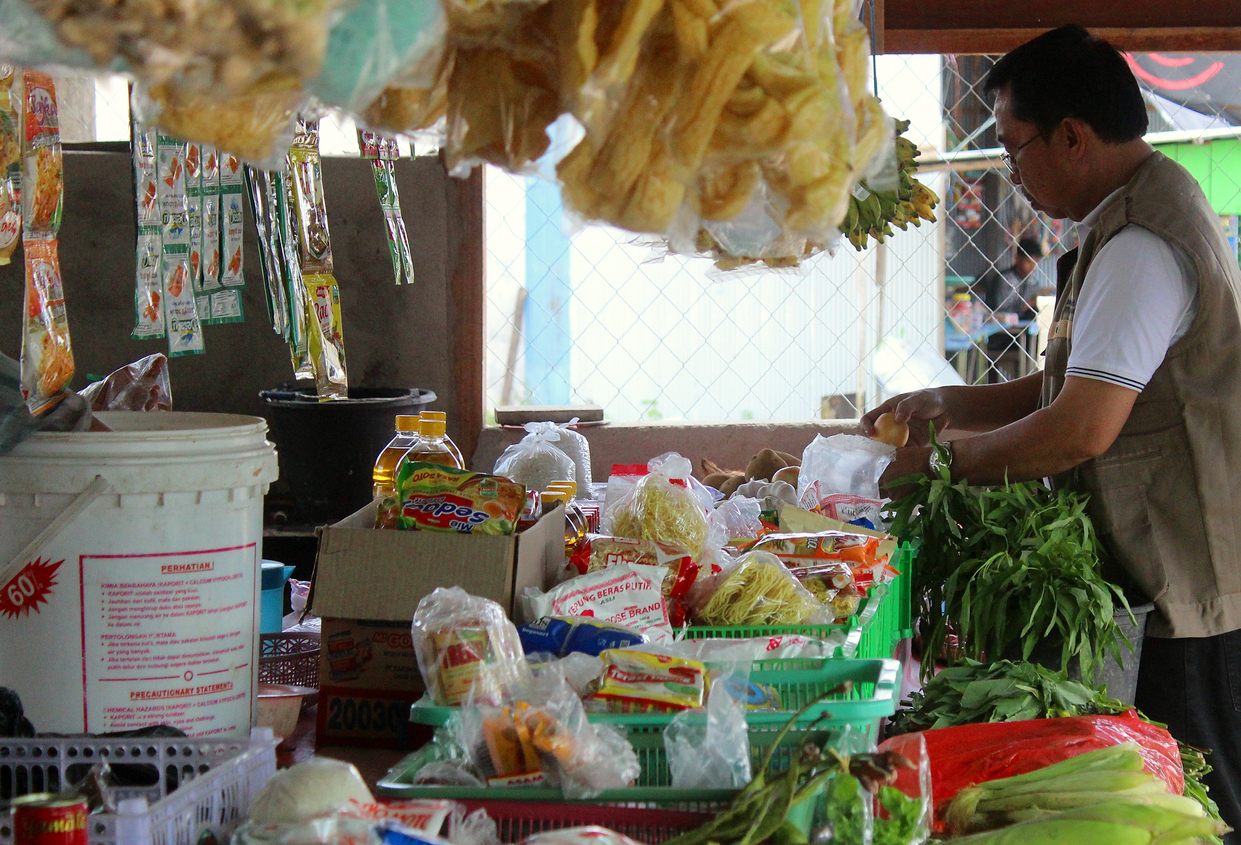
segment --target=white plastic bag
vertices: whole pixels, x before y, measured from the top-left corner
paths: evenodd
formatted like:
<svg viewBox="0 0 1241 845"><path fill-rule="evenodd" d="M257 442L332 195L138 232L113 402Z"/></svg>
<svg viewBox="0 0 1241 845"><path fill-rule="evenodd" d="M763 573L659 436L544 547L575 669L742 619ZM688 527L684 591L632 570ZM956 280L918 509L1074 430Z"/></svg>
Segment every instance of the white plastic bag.
<svg viewBox="0 0 1241 845"><path fill-rule="evenodd" d="M849 523L871 528L880 528L881 497L879 487L879 479L895 455L895 448L863 436L839 434L829 437L817 436L804 450L798 488L798 500L801 507Z"/></svg>
<svg viewBox="0 0 1241 845"><path fill-rule="evenodd" d="M575 467L578 498L589 498L591 494L592 477L590 448L586 437L572 427L579 421L576 417L567 423L556 426L562 436L556 446L573 460Z"/></svg>
<svg viewBox="0 0 1241 845"><path fill-rule="evenodd" d="M528 433L522 440L506 449L495 464L494 473L511 479L526 486L528 490L543 491L554 481L574 481L577 471L573 458L556 445L562 440L563 432L554 422L531 422L523 426Z"/></svg>
<svg viewBox="0 0 1241 845"><path fill-rule="evenodd" d="M714 680L706 707L685 711L675 716L664 732L664 742L673 788L709 788L730 789L744 787L751 779L751 756L745 704L728 692L728 678Z"/></svg>
<svg viewBox="0 0 1241 845"><path fill-rule="evenodd" d="M713 546L722 547L735 539L753 539L758 537L762 527L761 519L762 505L758 499L741 496L734 496L719 504L709 517L709 541Z"/></svg>

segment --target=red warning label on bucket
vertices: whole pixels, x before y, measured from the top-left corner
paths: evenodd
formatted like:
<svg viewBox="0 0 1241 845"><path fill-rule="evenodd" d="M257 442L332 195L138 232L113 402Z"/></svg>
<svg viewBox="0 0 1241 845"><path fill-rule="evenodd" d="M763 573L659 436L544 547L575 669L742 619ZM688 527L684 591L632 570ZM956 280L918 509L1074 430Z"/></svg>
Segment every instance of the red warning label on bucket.
<svg viewBox="0 0 1241 845"><path fill-rule="evenodd" d="M156 724L170 724L198 737L245 731L250 723L256 547L251 544L241 547L185 553L123 556L81 556L85 728L92 733L125 730Z"/></svg>
<svg viewBox="0 0 1241 845"><path fill-rule="evenodd" d="M27 564L6 584L0 590L0 613L10 618L16 618L24 614L37 613L41 604L46 604L53 587L57 585L56 572L65 561L45 561L40 558Z"/></svg>

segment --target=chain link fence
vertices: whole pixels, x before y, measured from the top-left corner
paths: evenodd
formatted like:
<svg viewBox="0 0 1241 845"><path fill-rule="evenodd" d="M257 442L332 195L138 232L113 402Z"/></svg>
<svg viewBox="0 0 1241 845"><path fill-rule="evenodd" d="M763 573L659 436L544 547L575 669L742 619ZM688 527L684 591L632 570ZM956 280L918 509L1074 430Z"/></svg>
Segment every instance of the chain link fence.
<svg viewBox="0 0 1241 845"><path fill-rule="evenodd" d="M573 227L542 183L489 169L486 186L488 402L497 405L589 403L602 405L612 421L848 418L896 393L933 385L1005 381L1039 370L1054 294L1056 258L1077 244L1076 226L1035 213L1007 178L982 82L993 56L880 56L876 63L879 93L889 114L912 120L908 135L923 151L919 178L942 197L938 223L903 232L859 254L845 243L834 254L817 257L796 273L715 274L707 260L656 256L651 247L616 229ZM1241 113L1228 97L1227 72L1240 55L1143 54L1130 58L1147 96L1152 144L1189 167L1203 185L1235 245L1241 202ZM1021 241L1034 255L1029 267L1016 259ZM1213 67L1219 93L1208 90Z"/></svg>

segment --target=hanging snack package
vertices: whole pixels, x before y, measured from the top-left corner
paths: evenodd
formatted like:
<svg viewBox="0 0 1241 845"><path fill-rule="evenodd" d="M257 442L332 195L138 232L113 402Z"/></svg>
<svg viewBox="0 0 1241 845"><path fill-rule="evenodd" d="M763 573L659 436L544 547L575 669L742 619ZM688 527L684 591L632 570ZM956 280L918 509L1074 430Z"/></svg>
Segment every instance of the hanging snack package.
<svg viewBox="0 0 1241 845"><path fill-rule="evenodd" d="M438 588L419 602L412 621L413 642L420 670L428 693L437 705L457 706L467 699L497 703L503 700L511 687L528 676L528 669L516 628L499 605L493 601L470 595L458 587Z"/></svg>
<svg viewBox="0 0 1241 845"><path fill-rule="evenodd" d="M670 620L675 628L686 622L685 598L699 577L700 567L683 547L646 540L636 540L589 533L570 558L570 569L580 574L597 571L622 563L662 567L668 570L662 587Z"/></svg>
<svg viewBox="0 0 1241 845"><path fill-rule="evenodd" d="M588 616L634 628L654 642L667 642L673 637L661 586L668 572L664 568L623 563L569 580L544 593L532 589L527 591L533 618Z"/></svg>
<svg viewBox="0 0 1241 845"><path fill-rule="evenodd" d="M341 399L347 398L348 384L338 283L331 274L307 274L303 278L308 307L308 350L313 366L317 392L320 400Z"/></svg>
<svg viewBox="0 0 1241 845"><path fill-rule="evenodd" d="M517 443L507 447L497 460L493 471L525 485L530 489L545 491L552 482L574 480L576 473L572 458L557 447L562 433L554 422L527 422L524 427L527 434Z"/></svg>
<svg viewBox="0 0 1241 845"><path fill-rule="evenodd" d="M707 699L709 676L705 665L697 661L652 653L622 649L604 651L600 656L604 664L602 673L588 689L587 707L598 712L632 713L675 712L703 706Z"/></svg>
<svg viewBox="0 0 1241 845"><path fill-rule="evenodd" d="M371 132L359 129L358 138L361 155L370 161L381 209L385 221L388 246L396 284L400 285L403 278L408 285L414 282L412 258L401 212L395 176L394 162L400 157L396 140Z"/></svg>
<svg viewBox="0 0 1241 845"><path fill-rule="evenodd" d="M293 212L298 222L298 236L296 244L299 263L304 274L333 273L333 265L321 169L318 122L299 119L297 131L288 154L288 168L294 205Z"/></svg>
<svg viewBox="0 0 1241 845"><path fill-rule="evenodd" d="M201 148L201 195L202 217L202 271L201 275L202 291L213 291L221 287L221 268L220 159L218 150L214 146L203 144Z"/></svg>
<svg viewBox="0 0 1241 845"><path fill-rule="evenodd" d="M423 530L484 535L506 535L515 533L517 522L526 503L525 487L506 478L417 461L402 462L398 472L397 486L400 504L396 527L407 530Z"/></svg>
<svg viewBox="0 0 1241 845"><path fill-rule="evenodd" d="M290 319L289 348L295 379L315 379L315 374L309 351L308 299L297 250L298 227L296 214L291 211L295 204L291 200L292 189L286 173L273 171L267 175L267 203L273 240L282 269L282 276L286 286L285 297L289 305Z"/></svg>
<svg viewBox="0 0 1241 845"><path fill-rule="evenodd" d="M192 283L196 296L203 293L202 269L203 207L202 184L202 149L198 143L187 142L184 164L184 173L188 220L190 229L189 240L189 251ZM209 316L204 308L200 307L200 320L205 321Z"/></svg>
<svg viewBox="0 0 1241 845"><path fill-rule="evenodd" d="M184 162L187 147L186 143L160 133L157 137L157 190L161 219L161 274L170 357L204 352L205 346L193 289L190 259L188 204L184 180Z"/></svg>
<svg viewBox="0 0 1241 845"><path fill-rule="evenodd" d="M674 452L648 462L649 472L637 480L630 489L613 502L611 480L605 514L606 524L616 536L680 545L687 549L695 559L699 559L708 545L708 511L711 501L710 493L691 477L692 466L688 460Z"/></svg>
<svg viewBox="0 0 1241 845"><path fill-rule="evenodd" d="M25 254L24 333L20 365L22 392L31 415L42 415L58 402L75 371L58 257L58 236L63 194L63 165L55 91L51 78L39 72L24 69L22 84L22 129L21 133L23 249Z"/></svg>
<svg viewBox="0 0 1241 845"><path fill-rule="evenodd" d="M9 264L21 233L20 186L21 170L21 139L20 135L22 90L20 70L8 65L0 64L0 266Z"/></svg>
<svg viewBox="0 0 1241 845"><path fill-rule="evenodd" d="M133 166L135 181L136 223L136 259L135 324L131 337L136 340L162 338L166 335L162 280L160 271L162 243L156 155L156 136L154 131L142 128L135 122L132 126Z"/></svg>
<svg viewBox="0 0 1241 845"><path fill-rule="evenodd" d="M230 153L218 152L219 172L218 192L219 196L220 260L219 277L223 286L230 288L244 286L243 263L243 252L244 212L242 204L243 186L243 165L238 157ZM257 224L260 218L256 211L255 218Z"/></svg>
<svg viewBox="0 0 1241 845"><path fill-rule="evenodd" d="M260 271L264 281L264 292L273 331L285 341L290 343L291 319L284 273L285 267L276 229L272 228L274 217L269 208L268 173L249 166L244 166L243 177L250 203L258 239ZM230 221L232 211L228 190L224 183L229 179L227 172L230 156L226 156L222 172L223 203L229 207ZM229 255L228 238L229 222L225 228L225 254ZM224 277L227 283L231 258L224 268ZM240 243L238 243L237 264L240 275Z"/></svg>
<svg viewBox="0 0 1241 845"><path fill-rule="evenodd" d="M759 551L747 553L695 588L690 598L696 620L703 625L726 626L810 625L831 623L834 615L796 579L773 553Z"/></svg>

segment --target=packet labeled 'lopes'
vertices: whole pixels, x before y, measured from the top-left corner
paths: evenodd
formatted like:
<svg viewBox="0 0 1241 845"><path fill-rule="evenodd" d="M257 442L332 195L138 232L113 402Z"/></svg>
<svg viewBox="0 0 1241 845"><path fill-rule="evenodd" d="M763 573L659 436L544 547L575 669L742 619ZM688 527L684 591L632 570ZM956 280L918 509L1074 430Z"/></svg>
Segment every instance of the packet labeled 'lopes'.
<svg viewBox="0 0 1241 845"><path fill-rule="evenodd" d="M428 463L403 462L398 472L397 486L400 503L397 524L399 528L471 534L504 535L513 533L526 500L525 486L502 477Z"/></svg>

